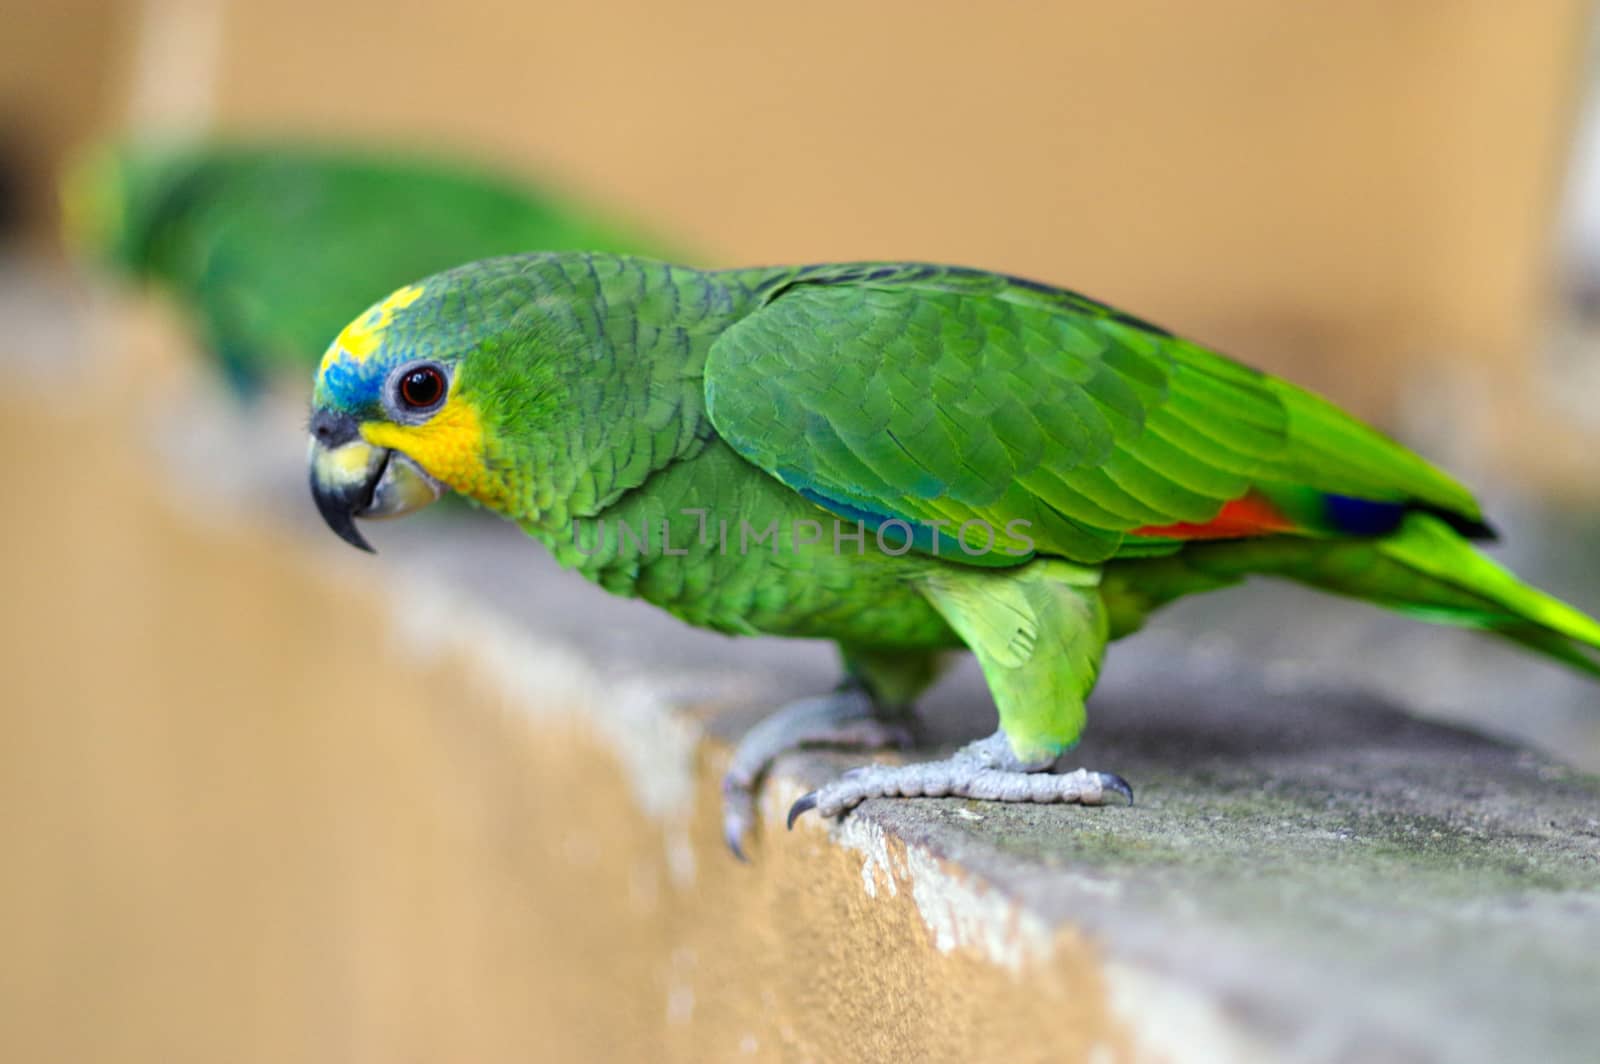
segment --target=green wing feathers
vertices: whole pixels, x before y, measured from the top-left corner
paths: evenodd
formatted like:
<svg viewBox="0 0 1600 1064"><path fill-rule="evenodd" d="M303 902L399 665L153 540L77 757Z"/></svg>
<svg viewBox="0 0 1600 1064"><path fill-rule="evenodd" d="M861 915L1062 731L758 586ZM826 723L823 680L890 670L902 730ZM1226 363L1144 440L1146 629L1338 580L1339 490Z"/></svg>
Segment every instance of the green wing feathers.
<svg viewBox="0 0 1600 1064"><path fill-rule="evenodd" d="M910 522L924 535L914 542L926 550L940 523L982 522L1005 551L1029 541L1037 552L1084 564L1177 551L1191 531L1214 522L1228 505L1258 491L1281 514L1261 531L1329 534L1319 501L1326 492L1400 506L1415 504L1477 522L1479 509L1466 489L1422 459L1318 398L1078 295L990 274L942 267L860 267L821 269L789 277L759 310L734 326L712 347L706 369L708 408L716 429L746 458L804 495L846 517Z"/></svg>
<svg viewBox="0 0 1600 1064"><path fill-rule="evenodd" d="M1472 522L1481 522L1483 518L1479 505L1465 487L1415 453L1340 410L1330 402L1282 380L1265 376L1260 378L1284 406L1289 428L1288 437L1293 461L1290 479L1318 486L1325 491L1380 501L1417 502Z"/></svg>

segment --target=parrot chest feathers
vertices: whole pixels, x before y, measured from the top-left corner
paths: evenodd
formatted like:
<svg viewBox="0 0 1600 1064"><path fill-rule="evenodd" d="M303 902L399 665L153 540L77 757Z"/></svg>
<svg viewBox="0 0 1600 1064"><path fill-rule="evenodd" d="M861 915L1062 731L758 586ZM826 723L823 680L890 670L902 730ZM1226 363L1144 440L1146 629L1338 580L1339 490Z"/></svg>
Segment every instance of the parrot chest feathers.
<svg viewBox="0 0 1600 1064"><path fill-rule="evenodd" d="M563 563L614 594L641 598L690 623L734 634L767 634L848 638L865 646L955 646L954 635L917 586L930 561L915 554L879 552L872 532L827 514L767 478L750 476L747 465L726 446L714 441L693 458L672 465L594 516L574 518L561 527L527 526Z"/></svg>

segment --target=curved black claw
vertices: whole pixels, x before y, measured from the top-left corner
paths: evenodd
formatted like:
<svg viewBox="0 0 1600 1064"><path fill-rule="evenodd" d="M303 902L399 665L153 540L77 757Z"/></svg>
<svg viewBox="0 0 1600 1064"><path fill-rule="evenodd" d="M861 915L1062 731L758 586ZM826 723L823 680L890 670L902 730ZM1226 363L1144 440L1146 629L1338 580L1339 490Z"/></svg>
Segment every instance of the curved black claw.
<svg viewBox="0 0 1600 1064"><path fill-rule="evenodd" d="M815 808L818 802L818 791L812 791L797 799L791 807L787 815L786 827L791 830L798 817L806 812Z"/></svg>
<svg viewBox="0 0 1600 1064"><path fill-rule="evenodd" d="M742 832L731 826L725 826L724 839L726 845L736 859L744 863L749 863L749 858L743 847Z"/></svg>
<svg viewBox="0 0 1600 1064"><path fill-rule="evenodd" d="M1134 793L1130 784L1118 774L1102 772L1100 774L1102 788L1119 794L1125 798L1129 806L1134 805Z"/></svg>

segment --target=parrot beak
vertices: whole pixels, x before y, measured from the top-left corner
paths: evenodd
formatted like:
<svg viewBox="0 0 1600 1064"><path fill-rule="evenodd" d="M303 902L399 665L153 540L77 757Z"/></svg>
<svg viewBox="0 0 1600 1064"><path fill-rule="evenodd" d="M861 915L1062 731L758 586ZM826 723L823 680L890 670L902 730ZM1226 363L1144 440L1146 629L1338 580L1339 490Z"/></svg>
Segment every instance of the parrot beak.
<svg viewBox="0 0 1600 1064"><path fill-rule="evenodd" d="M330 528L345 541L362 550L375 553L353 522L355 518L377 519L398 516L417 510L437 500L443 492L440 484L409 457L389 449L371 446L356 434L353 423L333 425L319 415L313 421L313 435L308 456L311 492L321 515Z"/></svg>

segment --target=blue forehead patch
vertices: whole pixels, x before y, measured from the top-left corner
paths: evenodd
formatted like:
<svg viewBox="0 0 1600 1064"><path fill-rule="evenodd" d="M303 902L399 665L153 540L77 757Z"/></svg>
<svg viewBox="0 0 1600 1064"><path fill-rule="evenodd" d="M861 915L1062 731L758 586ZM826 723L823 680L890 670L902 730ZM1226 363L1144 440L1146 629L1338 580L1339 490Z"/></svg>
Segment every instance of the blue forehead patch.
<svg viewBox="0 0 1600 1064"><path fill-rule="evenodd" d="M356 410L376 404L379 400L379 391L390 367L391 359L372 357L360 361L347 357L343 357L325 367L319 376L316 388L316 400L318 405L350 411Z"/></svg>

